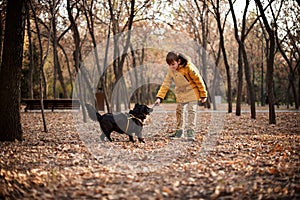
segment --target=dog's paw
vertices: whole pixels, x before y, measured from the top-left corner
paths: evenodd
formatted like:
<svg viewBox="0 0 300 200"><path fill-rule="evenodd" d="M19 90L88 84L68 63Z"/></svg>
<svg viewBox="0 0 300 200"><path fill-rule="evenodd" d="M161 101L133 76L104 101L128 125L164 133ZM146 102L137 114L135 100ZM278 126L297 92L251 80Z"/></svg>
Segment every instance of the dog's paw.
<svg viewBox="0 0 300 200"><path fill-rule="evenodd" d="M145 143L145 140L142 138L138 138L139 142L144 143Z"/></svg>

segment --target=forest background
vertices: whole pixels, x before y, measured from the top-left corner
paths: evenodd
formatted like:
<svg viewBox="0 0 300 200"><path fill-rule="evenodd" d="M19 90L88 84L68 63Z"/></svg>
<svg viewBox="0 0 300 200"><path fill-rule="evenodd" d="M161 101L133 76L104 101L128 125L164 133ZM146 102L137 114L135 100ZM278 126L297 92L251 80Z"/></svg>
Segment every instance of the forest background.
<svg viewBox="0 0 300 200"><path fill-rule="evenodd" d="M299 25L300 2L296 0L247 0L243 1L197 0L178 1L174 0L111 0L105 1L83 0L5 0L0 2L0 178L0 199L129 199L300 199L300 169L299 102L300 98ZM101 142L99 124L84 118L84 105L81 110L23 112L23 99L52 100L60 101L77 97L81 104L94 102L95 96L100 93L106 110L113 112L127 110L136 102L152 105L155 99L155 94L166 70L165 54L175 46L171 43L186 44L192 51L180 48L184 53L188 53L206 81L210 97L205 107L199 107L198 122L195 132L196 141L191 143L184 140L171 140L168 136L174 132L173 128L176 123L175 104L166 104L156 107L144 124L143 131L146 143L130 143L126 135L112 134L114 142ZM171 90L166 100L175 102Z"/></svg>

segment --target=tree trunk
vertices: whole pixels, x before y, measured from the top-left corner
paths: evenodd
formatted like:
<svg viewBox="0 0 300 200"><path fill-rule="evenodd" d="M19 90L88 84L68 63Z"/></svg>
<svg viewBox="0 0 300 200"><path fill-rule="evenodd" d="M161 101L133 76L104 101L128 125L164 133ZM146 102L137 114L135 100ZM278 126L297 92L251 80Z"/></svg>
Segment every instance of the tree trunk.
<svg viewBox="0 0 300 200"><path fill-rule="evenodd" d="M274 70L274 65L275 49L275 45L274 34L275 33L271 32L269 34L270 40L269 38L270 45L268 53L267 62L266 83L267 81L267 91L269 110L269 124L276 124L276 120L274 102L274 82L273 78Z"/></svg>
<svg viewBox="0 0 300 200"><path fill-rule="evenodd" d="M300 106L300 65L297 66L298 70L298 77L299 75L298 82L298 103Z"/></svg>
<svg viewBox="0 0 300 200"><path fill-rule="evenodd" d="M202 41L202 49L197 50L198 54L202 57L201 61L203 63L199 65L199 72L202 72L201 75L204 80L207 81L207 56L208 36L209 32L208 19L209 19L208 14L208 8L206 0L202 1L202 5L201 9L200 7L197 0L193 0L196 6L199 13L200 22L201 26L201 38L198 30L198 26L196 26L193 22L194 30L195 28L194 34L195 39L199 41L198 42ZM211 94L206 84L208 95L208 97L205 105L207 108L211 108Z"/></svg>
<svg viewBox="0 0 300 200"><path fill-rule="evenodd" d="M34 21L35 23L38 40L40 54L39 57L40 71L39 78L40 84L39 82L40 95L41 111L43 123L44 131L47 132L48 132L46 121L44 113L44 107L43 100L45 96L46 98L47 91L45 88L47 88L46 85L46 81L44 71L44 63L48 55L50 43L50 30L49 32L47 48L45 56L43 58L43 50L41 36L37 18L36 12L31 0L29 0L30 6L31 9L34 17ZM44 84L44 88L43 87L43 82ZM44 92L43 93L43 88L44 90Z"/></svg>
<svg viewBox="0 0 300 200"><path fill-rule="evenodd" d="M118 17L120 17L115 14L114 10L114 6L111 0L108 1L109 5L110 16L112 20L112 28L114 36L113 38L114 44L114 60L113 65L115 77L115 84L122 78L123 74L123 68L128 49L129 49L131 37L131 31L135 14L135 0L131 0L130 3L130 10L128 10L129 14L128 21L123 29L124 31L126 26L127 28L126 39L124 45L123 52L120 52L120 46L119 48L120 42L119 43L120 35L117 35L118 34L122 33L119 26L119 21ZM114 110L118 112L121 110L121 106L122 100L121 91L118 91L116 96L115 103L116 109ZM119 89L126 89L124 84L123 86L119 87ZM123 79L122 81L121 79L120 84L125 83ZM124 103L125 107L126 107L126 102ZM125 35L126 34L121 34L121 35Z"/></svg>
<svg viewBox="0 0 300 200"><path fill-rule="evenodd" d="M57 60L58 60L56 52L57 48L57 42L56 27L55 10L55 0L52 0L51 4L50 2L51 15L52 19L51 20L52 33L53 43L53 62L53 83L52 87L53 91L53 98L56 99L56 92L57 74Z"/></svg>
<svg viewBox="0 0 300 200"><path fill-rule="evenodd" d="M255 0L256 4L258 7L266 29L268 33L269 39L269 51L267 59L267 74L266 72L267 80L267 90L269 109L269 124L276 124L276 117L274 103L274 94L273 79L274 67L275 47L275 35L274 31L270 26L265 14L264 11L262 4L259 0Z"/></svg>
<svg viewBox="0 0 300 200"><path fill-rule="evenodd" d="M4 31L2 22L3 22L2 14L3 15L4 15L3 11L4 12L1 8L0 13L0 72L1 70L2 55L2 49L3 45L2 47L3 39L2 41L3 37L3 31Z"/></svg>
<svg viewBox="0 0 300 200"><path fill-rule="evenodd" d="M65 98L69 98L69 95L67 91L66 86L64 82L64 78L60 63L58 59L57 58L57 67L58 79L61 85L63 93L62 97ZM58 54L58 51L56 49L56 53ZM58 58L58 55L56 57ZM57 49L57 46L56 47Z"/></svg>
<svg viewBox="0 0 300 200"><path fill-rule="evenodd" d="M28 83L28 92L27 96L31 99L33 99L33 71L34 67L33 50L32 37L30 27L30 16L29 9L27 6L26 11L26 16L27 28L27 32L29 44L29 62L30 60L29 67L29 72L27 81Z"/></svg>
<svg viewBox="0 0 300 200"><path fill-rule="evenodd" d="M293 59L291 58L289 59L286 54L284 50L283 51L280 41L276 33L276 38L277 46L280 52L287 64L289 69L289 76L288 74L289 86L293 87L292 88L292 92L294 97L295 107L297 109L299 109L299 105L298 100L297 93L294 81L296 80L295 76L296 72L296 69L297 65L294 70L293 67Z"/></svg>
<svg viewBox="0 0 300 200"><path fill-rule="evenodd" d="M263 48L263 44L261 48L262 49L262 53L261 68L261 106L265 106L265 99L264 84L264 57L263 53L264 55Z"/></svg>
<svg viewBox="0 0 300 200"><path fill-rule="evenodd" d="M230 67L228 62L227 55L225 47L224 37L223 32L224 32L224 28L222 28L220 10L220 0L217 0L217 5L214 6L216 16L217 24L219 32L220 38L220 45L223 57L224 64L226 69L227 81L227 95L228 109L228 113L232 113L232 93L231 78Z"/></svg>
<svg viewBox="0 0 300 200"><path fill-rule="evenodd" d="M273 76L274 70L273 66L274 62L274 56L275 44L274 39L271 39L270 42L270 55L268 56L267 63L267 74L266 72L267 80L267 92L268 96L269 112L269 124L276 124L276 120L274 102L274 87ZM271 36L269 37L272 37L272 33Z"/></svg>
<svg viewBox="0 0 300 200"><path fill-rule="evenodd" d="M242 46L243 57L245 72L245 76L247 84L247 87L249 92L251 116L252 119L256 119L256 115L255 100L255 96L254 87L251 81L251 78L249 64L246 52L244 45L243 43Z"/></svg>
<svg viewBox="0 0 300 200"><path fill-rule="evenodd" d="M82 57L80 45L80 35L75 19L72 14L72 8L74 8L70 5L70 1L67 1L67 7L68 17L70 21L71 25L71 29L74 42L75 46L75 48L73 52L73 57L74 63L78 78L77 80L78 82L78 98L80 99L81 105L85 105L85 99L82 92L82 88L83 88L81 80L79 73L80 65L82 61ZM82 106L83 121L86 122L87 120L87 118L86 111L84 106ZM84 77L84 73L80 73L83 75Z"/></svg>
<svg viewBox="0 0 300 200"><path fill-rule="evenodd" d="M25 18L24 11L25 1L21 0L16 0L14 1L7 1L7 6L6 19L4 40L3 53L0 75L0 94L1 98L0 105L0 141L7 141L22 140L22 130L20 120L20 94L21 74L21 70L23 54L24 31L25 25Z"/></svg>
<svg viewBox="0 0 300 200"><path fill-rule="evenodd" d="M228 113L232 113L232 91L231 80L231 76L230 67L228 62L227 55L224 42L223 30L222 33L219 33L222 35L220 41L221 48L223 57L226 70L227 80L227 93L228 109Z"/></svg>
<svg viewBox="0 0 300 200"><path fill-rule="evenodd" d="M243 64L242 51L240 46L238 49L238 81L237 94L236 111L236 115L239 116L241 115L241 108L242 96L243 80Z"/></svg>
<svg viewBox="0 0 300 200"><path fill-rule="evenodd" d="M244 43L247 35L245 31L246 29L246 15L248 8L249 4L249 0L246 1L246 5L244 10L242 24L242 29L240 35L240 37L238 33L238 27L232 1L230 0L229 0L230 8L232 15L232 16L234 23L235 37L238 43L239 47L239 56L238 60L239 68L238 74L239 78L238 87L238 94L237 111L236 115L240 115L241 109L241 105L242 81L242 69L244 65L246 81L250 99L251 111L251 118L254 119L256 118L255 107L255 103L254 88L251 79L249 65L247 54Z"/></svg>
<svg viewBox="0 0 300 200"><path fill-rule="evenodd" d="M203 79L206 80L206 83L207 83L207 54L208 36L209 31L208 22L208 11L206 3L206 1L204 1L203 4L203 13L201 17L202 38L203 42L202 49L202 69ZM211 99L212 98L208 98L206 103L207 108L211 109ZM209 89L206 84L208 96L209 97L211 96Z"/></svg>
<svg viewBox="0 0 300 200"><path fill-rule="evenodd" d="M51 14L52 20L51 18L52 28L52 35L53 59L54 70L53 71L53 96L55 100L57 96L56 92L57 88L56 84L57 82L58 79L59 81L62 89L63 95L63 97L67 98L69 96L67 92L66 87L64 83L64 79L63 77L61 68L58 57L58 49L57 51L58 43L57 31L56 18L56 8L57 4L56 0L52 0L51 9Z"/></svg>
<svg viewBox="0 0 300 200"><path fill-rule="evenodd" d="M137 68L136 68L137 66L135 53L133 48L131 44L130 46L132 61L132 65L131 63L132 67L133 73L130 73L130 77L133 89L134 87L135 89L135 86L138 82L139 81L139 77L137 73ZM136 90L134 94L136 95L133 98L134 101L136 102L140 102L139 96L140 98L139 91L140 90ZM130 101L129 99L129 103L130 105Z"/></svg>
<svg viewBox="0 0 300 200"><path fill-rule="evenodd" d="M287 99L287 101L286 104L288 110L291 103L290 90L290 86L291 88L290 83L289 81L286 93Z"/></svg>
<svg viewBox="0 0 300 200"><path fill-rule="evenodd" d="M103 91L104 95L104 99L106 103L108 111L110 112L110 107L107 100L108 99L107 95L107 91L105 85L105 79L103 78L104 74L104 71L106 67L106 63L108 50L106 46L106 48L104 61L102 69L101 68L97 47L97 42L96 40L94 26L95 26L94 21L94 15L92 10L94 1L93 0L91 0L89 6L87 1L84 1L84 7L85 5L84 14L86 18L86 19L89 32L92 39L94 55L95 56L95 60L98 72L101 75L98 84L97 83L98 87L97 90L99 90L99 88ZM108 28L107 45L109 45L110 29L110 25Z"/></svg>
<svg viewBox="0 0 300 200"><path fill-rule="evenodd" d="M214 75L212 85L212 90L211 94L213 105L213 110L217 110L217 105L215 100L217 84L217 79L219 79L218 67L220 59L221 55L220 57L221 51L220 46L219 46L217 54L215 54L215 58Z"/></svg>
<svg viewBox="0 0 300 200"><path fill-rule="evenodd" d="M102 87L103 85L104 99L105 97L106 107L108 112L111 112L111 108L108 100L108 94L106 85L106 81L105 76L103 71L101 78L100 76L100 80ZM111 33L111 29L110 31L111 25L111 19L109 25L108 29L107 40L106 44L104 60L103 63L104 69L106 69L107 63L108 54L109 46L109 40Z"/></svg>
<svg viewBox="0 0 300 200"><path fill-rule="evenodd" d="M73 80L71 68L69 60L68 55L67 53L62 45L58 43L59 48L61 49L64 56L66 60L67 70L68 70L69 78L71 89L72 92L73 90Z"/></svg>
<svg viewBox="0 0 300 200"><path fill-rule="evenodd" d="M295 76L294 78L294 74L289 74L289 79L288 77L291 86L294 99L295 105L295 109L299 109L298 99L296 89L294 82ZM294 72L289 72L292 73Z"/></svg>

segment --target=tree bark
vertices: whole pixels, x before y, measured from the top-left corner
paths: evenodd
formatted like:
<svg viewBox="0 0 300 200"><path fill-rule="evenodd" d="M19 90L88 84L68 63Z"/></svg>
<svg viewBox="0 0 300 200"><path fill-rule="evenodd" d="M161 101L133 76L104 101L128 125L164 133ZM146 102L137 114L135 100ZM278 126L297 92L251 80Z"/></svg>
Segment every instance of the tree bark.
<svg viewBox="0 0 300 200"><path fill-rule="evenodd" d="M298 104L300 104L300 65L297 66L299 76L298 81Z"/></svg>
<svg viewBox="0 0 300 200"><path fill-rule="evenodd" d="M101 76L99 81L97 85L98 85L97 92L100 88L103 91L104 95L104 99L106 103L107 107L107 109L110 113L110 107L107 100L108 98L108 96L105 84L106 84L104 77L103 79L104 70L106 67L107 54L108 50L106 46L106 48L104 61L102 69L101 68L97 47L97 43L95 35L95 30L94 28L95 26L93 10L92 11L94 1L92 0L93 1L89 1L90 5L88 5L88 1L84 1L84 14L86 18L88 28L91 38L92 38L93 48L95 59L96 64L98 72ZM107 45L109 45L110 28L110 24L108 28Z"/></svg>
<svg viewBox="0 0 300 200"><path fill-rule="evenodd" d="M244 60L245 76L248 88L248 90L250 98L250 103L251 117L252 119L256 119L256 115L255 100L255 96L254 87L251 81L250 70L249 66L249 62L247 56L244 45L242 45L243 59Z"/></svg>
<svg viewBox="0 0 300 200"><path fill-rule="evenodd" d="M228 109L228 113L232 113L232 93L231 76L230 67L228 62L227 55L225 47L224 37L223 32L224 32L224 28L222 28L220 10L220 0L217 0L216 5L213 5L214 7L216 18L218 28L220 37L220 45L223 57L224 64L226 69L227 81L227 95Z"/></svg>
<svg viewBox="0 0 300 200"><path fill-rule="evenodd" d="M199 68L199 72L202 68L202 75L203 79L207 81L207 55L208 37L209 31L208 22L209 18L208 14L208 10L207 1L205 0L203 2L202 10L200 7L197 1L198 0L194 0L195 3L200 16L201 27L202 45L202 55L201 53L202 61L202 66L200 70ZM208 97L205 106L210 109L211 107L211 95L209 90L207 87ZM201 41L200 34L197 34L198 38L199 36L199 41ZM194 28L197 29L197 27Z"/></svg>
<svg viewBox="0 0 300 200"><path fill-rule="evenodd" d="M70 1L67 1L67 7L68 17L70 21L71 25L71 29L74 42L75 46L75 48L73 52L73 59L75 64L74 64L77 74L78 75L80 67L80 63L82 62L82 57L80 45L81 41L80 40L80 35L75 19L72 14L73 6L70 5ZM82 84L81 79L78 79L78 83L79 89L78 87L79 92L78 96L80 100L81 104L81 105L85 105L85 100L82 93ZM85 108L86 107L82 106L83 120L85 122L87 121L87 117ZM82 75L84 76L83 72Z"/></svg>
<svg viewBox="0 0 300 200"><path fill-rule="evenodd" d="M236 115L239 116L241 115L241 110L242 96L243 80L243 61L241 48L239 46L238 51L238 81L237 94L236 111Z"/></svg>
<svg viewBox="0 0 300 200"><path fill-rule="evenodd" d="M44 112L44 105L43 100L47 93L46 86L47 85L46 82L44 71L44 64L49 52L50 40L50 29L49 32L47 48L45 55L43 57L43 50L41 37L40 30L38 23L36 12L31 0L29 0L31 10L33 14L35 25L37 33L39 48L40 53L39 58L39 70L40 68L39 81L40 96L41 110L42 118L43 122L44 132L48 132L47 125ZM44 84L44 89L43 87L43 82Z"/></svg>
<svg viewBox="0 0 300 200"><path fill-rule="evenodd" d="M21 74L21 70L23 54L24 33L25 23L25 16L24 11L25 5L25 1L21 0L16 0L14 1L7 1L7 7L4 39L3 54L0 75L0 94L1 98L0 105L0 141L7 141L22 140L22 131L20 119L20 94Z"/></svg>
<svg viewBox="0 0 300 200"><path fill-rule="evenodd" d="M54 68L53 73L53 96L55 100L57 96L56 93L56 87L57 79L59 80L63 93L63 97L67 98L70 95L68 95L64 81L64 77L63 77L61 68L58 57L58 49L57 51L58 43L57 31L56 18L56 7L57 5L56 0L52 0L52 2L50 7L51 11L51 15L52 19L51 18L52 27L52 31L53 31L52 35L53 59Z"/></svg>
<svg viewBox="0 0 300 200"><path fill-rule="evenodd" d="M266 75L267 79L267 90L269 109L269 124L276 124L276 117L274 103L274 84L273 80L274 72L274 68L275 48L275 34L273 29L271 28L264 12L263 6L259 0L255 0L256 4L258 7L264 24L269 37L267 42L269 42L269 49L267 59L267 71Z"/></svg>
<svg viewBox="0 0 300 200"><path fill-rule="evenodd" d="M295 83L294 83L296 79L295 75L296 73L296 69L297 65L294 69L293 66L293 59L291 58L289 59L282 47L280 41L276 33L276 38L277 46L280 52L287 64L289 69L289 73L288 78L289 82L289 86L291 86L293 95L294 96L295 108L298 109L299 109L299 104L297 94ZM291 56L292 58L292 55Z"/></svg>
<svg viewBox="0 0 300 200"><path fill-rule="evenodd" d="M71 68L70 63L67 52L66 51L64 47L59 43L58 42L58 47L62 50L62 54L64 55L66 61L65 61L66 63L69 76L69 80L71 88L71 91L73 91L73 78Z"/></svg>
<svg viewBox="0 0 300 200"><path fill-rule="evenodd" d="M135 14L135 0L131 0L130 2L129 15L128 20L126 24L122 30L120 30L119 23L119 15L114 12L114 8L115 4L110 0L108 1L109 5L109 8L112 25L112 29L114 36L113 40L114 44L114 58L113 65L116 83L121 79L123 78L123 68L126 56L130 45L131 35L131 31ZM116 34L124 33L124 31L127 26L127 31L125 43L124 47L123 52L120 52L119 43L120 36ZM123 99L121 95L121 91L119 91L115 100L115 107L116 105L115 111L119 112L121 109L121 102ZM124 80L121 80L120 84L125 83ZM125 86L121 86L123 87L119 87L119 89L125 88ZM119 3L124 4L124 0ZM126 107L126 102L124 103L125 107ZM112 108L114 108L113 105Z"/></svg>
<svg viewBox="0 0 300 200"><path fill-rule="evenodd" d="M242 71L244 66L246 80L247 84L247 88L249 93L250 99L251 114L251 118L254 119L256 118L255 103L254 87L251 81L249 63L246 50L245 47L245 41L247 34L245 30L246 30L246 15L248 8L249 4L249 0L246 1L246 5L244 11L242 22L242 29L239 37L238 31L238 27L232 1L230 0L229 1L230 7L234 24L235 36L239 46L239 54L238 62L239 66L238 75L238 99L236 107L237 108L236 115L240 116L241 112L241 104L242 82Z"/></svg>
<svg viewBox="0 0 300 200"><path fill-rule="evenodd" d="M30 27L31 27L30 18L29 7L27 7L26 10L26 16L27 28L27 32L29 44L29 62L30 60L29 67L29 72L27 81L28 83L28 95L27 93L28 98L33 99L33 71L34 67L33 50L32 37Z"/></svg>
<svg viewBox="0 0 300 200"><path fill-rule="evenodd" d="M262 42L261 51L262 49L261 55L262 53L261 58L262 56L261 61L261 86L260 88L261 92L260 90L261 94L261 106L265 106L265 99L264 84L264 49L263 44L263 40L262 38Z"/></svg>
<svg viewBox="0 0 300 200"><path fill-rule="evenodd" d="M4 30L2 22L3 22L3 18L2 17L3 13L1 12L4 12L1 8L0 13L0 72L1 70L2 55L2 49L3 45L2 47L3 39L2 41L3 37L3 30Z"/></svg>

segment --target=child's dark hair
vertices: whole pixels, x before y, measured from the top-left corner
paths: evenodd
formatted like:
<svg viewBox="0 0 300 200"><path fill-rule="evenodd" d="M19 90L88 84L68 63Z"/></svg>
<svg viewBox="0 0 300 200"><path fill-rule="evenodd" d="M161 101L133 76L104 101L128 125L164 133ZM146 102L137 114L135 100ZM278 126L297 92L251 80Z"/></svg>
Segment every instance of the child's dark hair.
<svg viewBox="0 0 300 200"><path fill-rule="evenodd" d="M179 62L180 60L180 65L185 66L186 66L186 65L188 61L188 59L184 54L172 51L168 53L166 57L166 61L168 65L172 64L174 61Z"/></svg>

